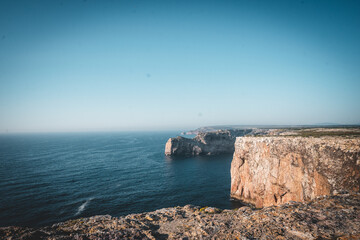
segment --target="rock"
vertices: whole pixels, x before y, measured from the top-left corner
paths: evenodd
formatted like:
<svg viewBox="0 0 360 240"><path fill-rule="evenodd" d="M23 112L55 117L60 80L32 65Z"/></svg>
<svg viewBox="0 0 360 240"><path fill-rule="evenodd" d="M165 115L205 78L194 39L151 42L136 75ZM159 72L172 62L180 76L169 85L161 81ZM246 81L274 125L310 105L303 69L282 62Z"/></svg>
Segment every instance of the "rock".
<svg viewBox="0 0 360 240"><path fill-rule="evenodd" d="M192 139L186 138L179 136L175 138L170 138L167 142L165 146L165 155L170 156L185 156L208 155L213 155L225 153L234 153L234 145L236 137L251 133L252 129L244 129L242 130L220 130L212 132L202 132L198 133L196 137Z"/></svg>
<svg viewBox="0 0 360 240"><path fill-rule="evenodd" d="M206 207L204 210L205 213L211 213L212 214L219 213L223 210L213 207Z"/></svg>
<svg viewBox="0 0 360 240"><path fill-rule="evenodd" d="M329 136L316 138L312 137L287 137L277 136L275 137L238 137L235 144L235 151L231 167L231 197L237 199L247 202L259 207L282 204L291 201L303 202L314 199L318 196L336 194L345 190L359 192L360 184L360 167L357 163L360 157L360 137L342 137L338 136L334 137Z"/></svg>
<svg viewBox="0 0 360 240"><path fill-rule="evenodd" d="M70 220L69 221L35 229L23 227L0 227L0 239L359 239L360 233L360 194L351 192L344 194L340 190L338 195L318 198L310 202L286 204L254 210L248 207L242 207L237 211L221 210L206 206L202 212L198 211L199 207L190 206L160 209L153 212L134 214L121 217L99 216Z"/></svg>
<svg viewBox="0 0 360 240"><path fill-rule="evenodd" d="M189 205L185 205L184 208L186 211L192 211L192 212L199 209L200 208L191 204L187 204Z"/></svg>
<svg viewBox="0 0 360 240"><path fill-rule="evenodd" d="M251 208L247 206L242 206L244 207L240 207L238 210L238 211L243 212L251 211Z"/></svg>
<svg viewBox="0 0 360 240"><path fill-rule="evenodd" d="M170 138L167 142L165 148L165 155L169 155L167 156L174 155L183 156L194 155L198 155L202 153L201 147L197 146L200 144L192 139L185 138L179 136L175 138Z"/></svg>

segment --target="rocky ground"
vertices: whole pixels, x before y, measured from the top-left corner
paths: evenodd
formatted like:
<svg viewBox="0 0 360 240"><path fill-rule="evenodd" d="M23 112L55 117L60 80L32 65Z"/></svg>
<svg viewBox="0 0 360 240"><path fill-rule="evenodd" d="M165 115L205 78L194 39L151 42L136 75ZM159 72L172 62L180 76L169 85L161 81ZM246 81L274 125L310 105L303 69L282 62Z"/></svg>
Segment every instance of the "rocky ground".
<svg viewBox="0 0 360 240"><path fill-rule="evenodd" d="M343 137L360 137L360 128L358 127L349 127L345 128L343 127L333 128L329 128L319 127L317 128L291 128L265 129L261 129L260 134L252 134L255 136L262 136L266 135L271 136L290 136L311 137L322 137L326 136Z"/></svg>
<svg viewBox="0 0 360 240"><path fill-rule="evenodd" d="M303 203L292 202L277 206L268 207L256 210L249 207L244 207L234 210L224 210L208 207L202 208L189 205L182 207L166 208L147 213L127 215L123 217L97 216L72 220L37 229L18 227L6 227L0 228L0 239L343 239L360 239L360 193L343 193L337 195L319 197L311 202Z"/></svg>

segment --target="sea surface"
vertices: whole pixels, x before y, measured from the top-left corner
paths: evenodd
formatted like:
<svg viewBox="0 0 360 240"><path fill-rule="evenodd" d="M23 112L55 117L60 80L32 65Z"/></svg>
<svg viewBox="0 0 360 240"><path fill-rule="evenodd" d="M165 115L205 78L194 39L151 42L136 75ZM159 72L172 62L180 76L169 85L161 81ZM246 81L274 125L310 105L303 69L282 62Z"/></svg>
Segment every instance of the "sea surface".
<svg viewBox="0 0 360 240"><path fill-rule="evenodd" d="M164 150L165 144L169 137L177 136L177 132L132 132L130 133L67 133L45 134L16 134L0 135L0 226L16 225L33 227L47 225L75 218L107 214L118 216L155 210L160 208L186 205L213 206L225 209L237 207L242 203L230 201L230 168L232 155L172 158L164 156Z"/></svg>

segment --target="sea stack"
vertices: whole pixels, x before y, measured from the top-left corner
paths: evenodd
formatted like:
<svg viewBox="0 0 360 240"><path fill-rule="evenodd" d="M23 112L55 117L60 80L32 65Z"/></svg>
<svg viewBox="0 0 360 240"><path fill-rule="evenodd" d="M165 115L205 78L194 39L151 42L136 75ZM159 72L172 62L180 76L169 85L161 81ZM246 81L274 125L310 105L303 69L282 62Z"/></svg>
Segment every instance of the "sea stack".
<svg viewBox="0 0 360 240"><path fill-rule="evenodd" d="M297 201L302 202L314 199L319 196L335 194L344 190L359 192L360 188L360 137L354 137L330 136L320 137L313 137L279 136L269 137L237 137L235 144L235 150L231 167L231 197L261 207L280 204L292 201Z"/></svg>

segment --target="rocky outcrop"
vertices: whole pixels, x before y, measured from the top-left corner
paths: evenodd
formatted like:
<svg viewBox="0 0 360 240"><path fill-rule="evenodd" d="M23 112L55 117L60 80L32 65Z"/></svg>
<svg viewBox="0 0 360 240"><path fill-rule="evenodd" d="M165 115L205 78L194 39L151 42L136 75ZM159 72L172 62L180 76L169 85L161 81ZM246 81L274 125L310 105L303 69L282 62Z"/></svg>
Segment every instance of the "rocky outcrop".
<svg viewBox="0 0 360 240"><path fill-rule="evenodd" d="M97 216L72 220L36 229L21 227L6 227L0 228L0 239L245 239L311 239L360 239L360 193L343 193L335 196L320 197L308 203L301 203L293 202L286 204L255 210L248 207L232 210L221 210L209 207L202 208L189 205L183 207L165 208L152 212L128 215L123 217Z"/></svg>
<svg viewBox="0 0 360 240"><path fill-rule="evenodd" d="M196 137L192 138L192 139L179 136L175 138L170 138L167 142L165 148L165 155L172 156L184 156L207 155L213 155L225 153L233 153L235 140L237 136L242 136L248 134L253 130L250 129L246 129L242 130L220 130L213 132L202 132L198 133Z"/></svg>
<svg viewBox="0 0 360 240"><path fill-rule="evenodd" d="M359 192L360 188L360 137L285 137L277 136L275 137L238 137L235 144L235 150L231 167L231 196L259 207L282 204L291 201L298 201L302 202L313 199L318 196L325 195L330 195L342 190L347 190Z"/></svg>

